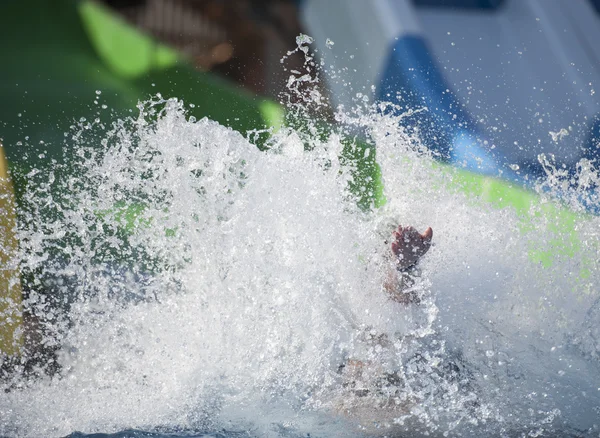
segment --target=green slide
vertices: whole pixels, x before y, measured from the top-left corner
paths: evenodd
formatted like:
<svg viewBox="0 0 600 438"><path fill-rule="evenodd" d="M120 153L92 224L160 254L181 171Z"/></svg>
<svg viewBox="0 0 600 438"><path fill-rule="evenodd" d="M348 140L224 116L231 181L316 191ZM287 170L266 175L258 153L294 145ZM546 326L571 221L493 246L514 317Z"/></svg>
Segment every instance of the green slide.
<svg viewBox="0 0 600 438"><path fill-rule="evenodd" d="M64 133L77 121L84 117L90 121L98 114L99 106L93 103L95 99L115 113L111 118L129 115L139 100L146 100L159 91L163 97L184 97L188 104L194 104L188 113L198 119L206 116L243 133L249 130L280 126L283 120L283 109L270 100L255 96L210 74L199 72L174 50L142 34L98 3L88 0L29 0L25 1L9 0L0 3L0 40L4 42L0 52L0 139L9 169L15 170L12 184L0 174L1 199L9 198L14 184L18 204L26 183L18 178L33 168L42 168L53 160L62 161ZM0 263L0 353L14 355L22 342L19 333L20 286L14 283L15 276L8 257L15 247L11 216L14 210L5 200L1 202L0 244L2 248ZM0 169L7 169L2 156ZM22 144L28 147L25 155Z"/></svg>
<svg viewBox="0 0 600 438"><path fill-rule="evenodd" d="M243 133L249 130L281 126L284 114L280 106L269 100L255 96L210 74L198 72L180 54L142 34L99 4L89 0L29 0L25 1L10 0L0 3L0 39L4 42L0 54L0 134L9 168L25 171L32 168L47 166L51 159L62 160L64 134L74 122L84 117L90 119L98 113L97 99L117 115L127 115L139 100L144 100L160 91L163 97L184 97L186 102L195 104L188 114L197 118L208 117ZM540 202L535 195L498 180L473 174L440 164L444 170L453 174L450 190L461 190L501 207L511 205L526 216L530 206ZM370 161L361 163L362 175L368 179L370 199L360 199L364 205L380 205L384 202L378 168L371 153ZM10 341L20 320L9 325L0 314L0 351L13 355L15 342ZM557 227L572 229L576 216L567 210L554 207L545 207L544 213L553 217ZM573 233L570 238L557 245L557 252L576 253L579 243ZM551 264L551 254L532 252L532 257L546 264ZM14 185L18 204L25 183L16 179ZM21 143L39 149L40 153L30 153L24 158ZM14 289L0 291L0 297L15 296ZM12 247L9 241L0 242L5 248ZM356 156L361 158L365 156L360 149Z"/></svg>
<svg viewBox="0 0 600 438"><path fill-rule="evenodd" d="M0 136L3 140L9 164L18 161L22 154L16 142L26 142L34 146L44 141L43 149L48 152L42 163L30 162L31 166L43 165L51 157L60 158L63 134L74 121L97 114L99 108L93 104L97 90L101 92L101 102L119 115L124 115L137 104L138 100L144 100L160 91L164 97L185 97L186 102L195 104L188 112L198 118L206 116L241 132L282 124L283 111L270 100L257 97L210 74L198 72L175 51L140 33L99 4L92 1L59 0L50 2L43 0L1 2L0 7L0 37L5 44L0 51L2 62L0 70Z"/></svg>

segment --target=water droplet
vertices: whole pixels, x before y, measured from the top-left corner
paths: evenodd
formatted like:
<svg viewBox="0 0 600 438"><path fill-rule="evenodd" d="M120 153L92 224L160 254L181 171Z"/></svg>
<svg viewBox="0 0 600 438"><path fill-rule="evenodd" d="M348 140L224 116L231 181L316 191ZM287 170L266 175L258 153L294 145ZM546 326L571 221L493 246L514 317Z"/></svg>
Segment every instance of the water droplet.
<svg viewBox="0 0 600 438"><path fill-rule="evenodd" d="M303 45L312 44L314 40L313 38L305 34L301 34L296 37L296 44L299 46Z"/></svg>

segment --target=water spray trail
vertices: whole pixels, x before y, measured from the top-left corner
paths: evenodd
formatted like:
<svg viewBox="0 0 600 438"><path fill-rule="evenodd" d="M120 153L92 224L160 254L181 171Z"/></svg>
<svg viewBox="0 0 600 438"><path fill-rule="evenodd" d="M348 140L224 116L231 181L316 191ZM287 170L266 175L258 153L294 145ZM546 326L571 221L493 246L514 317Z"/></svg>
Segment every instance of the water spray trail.
<svg viewBox="0 0 600 438"><path fill-rule="evenodd" d="M27 278L25 307L39 340L23 370L3 383L6 392L0 400L0 433L11 436L63 436L73 431L110 432L134 428L149 430L248 431L257 436L404 434L547 434L568 430L594 431L597 405L598 310L597 217L570 215L579 243L576 251L565 250L572 230L552 229L553 217L544 213L553 200L530 206L530 221L510 208L495 208L456 188L455 173L435 163L434 156L389 113L368 105L334 115L345 127L334 132L309 121L306 111L321 111L323 100L314 85L317 66L307 53L307 72L294 73L296 89L289 126L274 134L262 151L240 134L207 119L187 119L182 101L157 98L140 105L137 118L116 121L110 126L84 122L70 139L70 160L47 171L33 170L28 176L31 182L20 211L21 268ZM435 228L435 245L421 263L420 306L407 306L390 301L384 291L390 232L400 223ZM363 159L376 151L387 202L382 208L359 208L374 205L372 187L361 178L356 153ZM354 361L366 363L372 384L366 396L353 390L342 369ZM595 170L583 162L580 182L596 181ZM360 131L367 146L358 147L351 139ZM550 251L551 259L542 263L536 255ZM311 41L301 38L298 51Z"/></svg>

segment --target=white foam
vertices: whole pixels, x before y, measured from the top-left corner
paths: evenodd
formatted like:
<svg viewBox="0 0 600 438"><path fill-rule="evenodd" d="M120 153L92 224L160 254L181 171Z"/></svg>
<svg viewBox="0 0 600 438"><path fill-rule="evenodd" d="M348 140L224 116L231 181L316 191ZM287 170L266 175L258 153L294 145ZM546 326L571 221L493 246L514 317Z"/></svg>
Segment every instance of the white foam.
<svg viewBox="0 0 600 438"><path fill-rule="evenodd" d="M31 210L52 210L58 220L41 223L33 216L21 225L25 270L46 269L55 277L67 278L71 303L65 315L52 316L52 339L60 343L58 376L16 382L22 389L8 391L0 400L0 433L23 436L61 436L73 431L108 432L131 428L252 429L257 435L278 435L288 430L346 436L363 432L336 411L335 404L344 391L338 368L348 357L375 362L386 370L398 369L405 382L396 396L412 407L376 417L381 410L366 408L374 417L357 419L372 428L374 420L410 430L436 432L477 429L498 433L518 427L526 431L560 427L562 420L582 429L594 427L598 369L588 358L597 358L597 219L580 216L572 224L582 242L575 256L558 256L551 268L541 267L530 255L531 248L551 248L556 240L570 241L570 230L549 231L542 216L525 227L513 209L496 209L445 187L449 173L439 169L415 139L407 137L392 117L367 112L354 121L375 143L388 201L385 207L372 213L361 212L351 199L347 185L352 178L351 167L340 163L341 137L335 134L322 142L313 137L310 151L304 151L305 133L285 128L270 141L271 150L262 152L237 133L210 120L187 120L181 101L147 102L137 120L116 123L111 130L102 132L104 149L87 148L84 134L71 145L78 153L77 173L64 183L65 199L45 185L27 195ZM435 245L422 263L425 298L421 307L406 308L388 300L381 286L387 270L381 229L394 222L433 228ZM142 206L127 240L114 226L124 223L123 214L113 206L133 201ZM394 341L384 349L364 346L365 329L387 334ZM52 309L32 300L27 304L42 317ZM447 369L451 364L464 367L458 378L450 378Z"/></svg>

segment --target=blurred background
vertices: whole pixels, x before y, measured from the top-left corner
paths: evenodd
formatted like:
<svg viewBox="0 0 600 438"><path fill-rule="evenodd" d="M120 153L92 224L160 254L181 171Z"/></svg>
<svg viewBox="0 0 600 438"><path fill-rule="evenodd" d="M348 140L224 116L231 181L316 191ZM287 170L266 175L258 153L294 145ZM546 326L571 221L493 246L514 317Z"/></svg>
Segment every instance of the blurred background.
<svg viewBox="0 0 600 438"><path fill-rule="evenodd" d="M46 163L51 157L60 158L64 135L75 122L92 120L103 113L110 113L109 119L129 113L137 103L159 93L164 97L177 97L192 105L189 113L197 118L207 116L243 132L277 123L281 112L268 98L275 100L285 84L280 58L291 48L295 47L294 39L299 30L296 5L288 1L195 1L165 0L57 1L34 0L30 1L3 1L0 5L1 66L0 73L0 132L9 160L14 166L44 165L31 158L24 164L21 156L25 149L38 148Z"/></svg>
<svg viewBox="0 0 600 438"><path fill-rule="evenodd" d="M426 145L439 152L439 157L473 171L498 176L500 169L517 169L520 176L540 174L539 153L552 153L559 163L571 168L582 158L595 158L600 110L595 92L600 76L600 2L596 0L203 0L4 0L0 6L1 67L0 74L0 135L12 166L34 166L36 152L22 165L23 145L36 148L41 155L59 157L65 133L73 123L94 118L105 109L113 115L129 113L139 101L156 94L184 99L195 117L207 116L242 132L280 125L283 113L277 103L292 71L303 72L304 54L295 50L297 36L303 32L315 38L311 47L322 62L319 86L329 105L329 116L342 104L347 111L362 100L395 102L401 111L424 108L428 110L405 120L408 128L417 131Z"/></svg>

